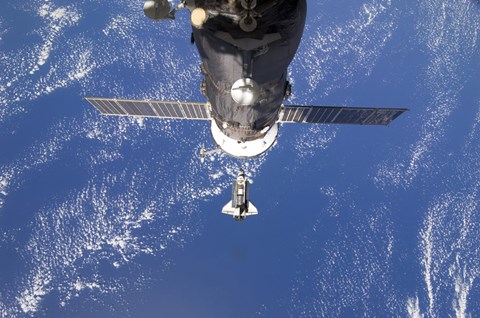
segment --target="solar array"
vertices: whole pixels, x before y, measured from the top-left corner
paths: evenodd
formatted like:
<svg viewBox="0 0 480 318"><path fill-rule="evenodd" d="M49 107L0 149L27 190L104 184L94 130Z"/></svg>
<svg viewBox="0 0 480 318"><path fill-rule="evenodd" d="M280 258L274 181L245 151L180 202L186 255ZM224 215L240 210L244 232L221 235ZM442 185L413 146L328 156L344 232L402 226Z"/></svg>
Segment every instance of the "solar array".
<svg viewBox="0 0 480 318"><path fill-rule="evenodd" d="M392 108L369 108L347 107L323 106L307 106L285 105L278 121L288 123L310 123L333 124L347 124L370 125L387 125L408 109Z"/></svg>
<svg viewBox="0 0 480 318"><path fill-rule="evenodd" d="M279 121L286 123L309 123L332 124L383 125L387 125L408 109L401 108L369 108L349 107L327 106L310 106L284 105L279 116ZM136 100L86 97L85 99L89 102L104 115L149 117L181 119L208 120L212 118L208 103L164 101Z"/></svg>
<svg viewBox="0 0 480 318"><path fill-rule="evenodd" d="M128 116L149 117L163 118L184 119L206 120L211 119L209 107L206 103L185 102L165 101L135 100L85 97L85 99L89 102L104 115Z"/></svg>

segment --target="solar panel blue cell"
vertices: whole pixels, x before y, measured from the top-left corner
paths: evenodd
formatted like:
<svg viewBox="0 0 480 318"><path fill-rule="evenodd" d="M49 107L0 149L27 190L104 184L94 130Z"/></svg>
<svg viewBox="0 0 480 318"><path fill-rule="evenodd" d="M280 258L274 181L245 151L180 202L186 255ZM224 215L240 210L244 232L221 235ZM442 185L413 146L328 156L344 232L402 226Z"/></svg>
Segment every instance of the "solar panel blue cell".
<svg viewBox="0 0 480 318"><path fill-rule="evenodd" d="M153 117L151 116L157 116L149 104L145 101L134 101L136 102L132 102L139 111L140 111L141 115L146 116Z"/></svg>
<svg viewBox="0 0 480 318"><path fill-rule="evenodd" d="M197 104L190 104L191 106L191 111L192 109L196 119L200 119L203 118L201 111L201 106Z"/></svg>
<svg viewBox="0 0 480 318"><path fill-rule="evenodd" d="M300 118L302 113L303 113L303 108L298 108L294 110L293 121L296 122L300 122Z"/></svg>
<svg viewBox="0 0 480 318"><path fill-rule="evenodd" d="M160 105L159 102L151 102L152 105L157 113L160 117L167 117L167 116L164 110Z"/></svg>
<svg viewBox="0 0 480 318"><path fill-rule="evenodd" d="M122 115L126 114L125 113L125 111L113 101L109 100L108 100L103 102L105 103L103 104L108 105L108 106L111 110L113 114Z"/></svg>
<svg viewBox="0 0 480 318"><path fill-rule="evenodd" d="M181 103L177 102L178 103L173 103L171 104L173 108L174 112L176 116L174 117L182 118L186 118L186 115L184 115L181 109L182 106Z"/></svg>
<svg viewBox="0 0 480 318"><path fill-rule="evenodd" d="M117 101L123 108L126 112L127 115L141 116L142 115L139 109L135 106L134 102L130 101Z"/></svg>
<svg viewBox="0 0 480 318"><path fill-rule="evenodd" d="M280 122L315 123L321 123L328 124L332 123L337 124L352 124L375 125L387 125L401 114L408 109L386 108L368 108L346 107L324 106L301 106L289 105L284 107Z"/></svg>
<svg viewBox="0 0 480 318"><path fill-rule="evenodd" d="M190 103L179 103L180 105L179 109L183 112L184 116L184 118L192 118L196 119L197 117L193 105Z"/></svg>
<svg viewBox="0 0 480 318"><path fill-rule="evenodd" d="M171 104L163 103L161 103L161 106L164 107L165 113L169 115L168 116L172 118L177 117L175 113L174 109Z"/></svg>
<svg viewBox="0 0 480 318"><path fill-rule="evenodd" d="M201 109L202 108L201 105L195 104L192 103L191 105L196 117L200 119L204 117L202 114Z"/></svg>
<svg viewBox="0 0 480 318"><path fill-rule="evenodd" d="M293 108L290 107L285 109L286 121L290 122L294 121L292 120L293 118Z"/></svg>
<svg viewBox="0 0 480 318"><path fill-rule="evenodd" d="M311 108L302 108L302 111L300 116L299 117L299 122L305 122L306 119L311 110Z"/></svg>
<svg viewBox="0 0 480 318"><path fill-rule="evenodd" d="M206 106L205 105L201 105L197 104L198 106L198 108L200 112L200 118L209 118L209 117L206 110Z"/></svg>
<svg viewBox="0 0 480 318"><path fill-rule="evenodd" d="M111 110L104 105L103 105L102 101L89 101L103 114L111 114Z"/></svg>
<svg viewBox="0 0 480 318"><path fill-rule="evenodd" d="M323 112L324 110L320 108L311 108L310 114L307 116L305 121L309 123L310 123L314 122L315 118L317 118L319 116L319 112L321 111Z"/></svg>
<svg viewBox="0 0 480 318"><path fill-rule="evenodd" d="M326 108L322 111L320 111L317 115L316 121L313 122L328 123L327 120L331 112L331 110L328 106L328 108Z"/></svg>

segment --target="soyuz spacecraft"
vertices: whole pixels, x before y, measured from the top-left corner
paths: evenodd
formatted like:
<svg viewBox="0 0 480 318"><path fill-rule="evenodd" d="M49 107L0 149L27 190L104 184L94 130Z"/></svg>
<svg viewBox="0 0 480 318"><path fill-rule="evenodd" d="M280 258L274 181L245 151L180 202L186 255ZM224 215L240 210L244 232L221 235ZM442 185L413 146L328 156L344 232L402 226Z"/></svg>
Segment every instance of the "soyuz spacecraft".
<svg viewBox="0 0 480 318"><path fill-rule="evenodd" d="M201 60L201 70L204 78L199 88L208 102L161 101L87 97L86 99L104 115L203 120L210 120L210 129L218 150L238 158L253 158L269 150L277 140L280 123L345 124L372 125L387 125L408 109L400 108L362 108L354 107L285 105L284 101L291 95L291 86L287 79L287 69L295 54L302 38L306 15L306 0L184 0L171 10L168 0L147 0L144 5L144 12L147 17L156 20L174 19L176 11L182 8L189 9L192 28L192 41L196 44ZM254 215L259 212L248 199L248 182L242 169L233 183L232 199L221 212L232 215L237 220L242 220L249 215ZM200 155L203 159L210 151L202 150Z"/></svg>

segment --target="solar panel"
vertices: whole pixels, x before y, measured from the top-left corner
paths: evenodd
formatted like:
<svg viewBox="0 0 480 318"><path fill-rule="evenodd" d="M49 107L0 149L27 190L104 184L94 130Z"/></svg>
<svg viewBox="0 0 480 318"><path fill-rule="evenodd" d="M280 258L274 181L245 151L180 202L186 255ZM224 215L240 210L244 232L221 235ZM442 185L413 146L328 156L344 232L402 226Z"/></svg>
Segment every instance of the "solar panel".
<svg viewBox="0 0 480 318"><path fill-rule="evenodd" d="M369 108L349 107L327 106L307 106L285 105L280 113L279 120L280 122L289 123L311 123L334 124L347 124L370 125L387 125L408 109L400 108Z"/></svg>
<svg viewBox="0 0 480 318"><path fill-rule="evenodd" d="M133 100L86 97L85 99L89 102L104 115L125 116L151 117L162 118L187 119L206 120L211 119L209 107L207 103L201 103L165 101Z"/></svg>

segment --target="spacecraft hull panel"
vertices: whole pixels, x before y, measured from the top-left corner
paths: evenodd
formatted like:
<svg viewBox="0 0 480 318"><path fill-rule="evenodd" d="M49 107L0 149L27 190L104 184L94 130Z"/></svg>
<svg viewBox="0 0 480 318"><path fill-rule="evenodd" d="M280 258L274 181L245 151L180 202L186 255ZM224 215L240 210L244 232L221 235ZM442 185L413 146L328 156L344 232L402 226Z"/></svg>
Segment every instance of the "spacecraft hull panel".
<svg viewBox="0 0 480 318"><path fill-rule="evenodd" d="M213 117L226 135L233 139L241 141L255 140L263 136L260 132L266 127L270 127L276 122L279 110L285 95L287 68L296 53L301 40L305 23L306 9L306 0L300 0L295 1L278 1L269 8L259 14L262 16L257 18L257 28L251 32L243 32L233 16L242 14L243 8L239 5L230 8L226 3L222 10L230 10L229 15L219 15L207 20L201 29L193 27L193 36L202 60L202 69L205 79L205 92L211 105ZM241 78L251 78L259 85L259 95L256 101L250 105L241 105L234 101L231 94L232 85ZM256 6L260 9L271 1L259 1ZM205 9L209 10L208 4L204 3ZM218 7L214 9L219 11Z"/></svg>

